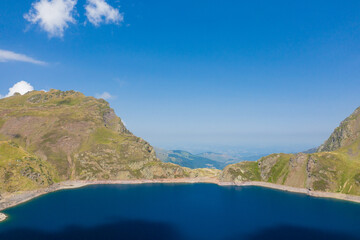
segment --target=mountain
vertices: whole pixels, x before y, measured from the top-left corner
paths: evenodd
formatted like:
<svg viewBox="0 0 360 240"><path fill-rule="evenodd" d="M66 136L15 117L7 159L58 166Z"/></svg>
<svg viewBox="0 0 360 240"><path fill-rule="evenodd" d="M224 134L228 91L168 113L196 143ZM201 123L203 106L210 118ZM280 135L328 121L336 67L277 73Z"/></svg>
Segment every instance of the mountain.
<svg viewBox="0 0 360 240"><path fill-rule="evenodd" d="M243 159L231 156L227 154L211 152L205 152L203 153L197 154L197 156L203 157L214 161L227 164L241 162L239 161L243 161Z"/></svg>
<svg viewBox="0 0 360 240"><path fill-rule="evenodd" d="M0 99L0 195L6 192L12 192L35 189L48 186L55 183L67 180L118 180L141 179L185 178L199 177L209 174L214 177L218 172L210 170L194 170L169 163L163 163L156 157L154 149L147 142L128 131L119 117L115 115L114 111L105 100L86 96L79 92L71 91L50 90L49 92L33 91L23 95L17 94L11 97Z"/></svg>
<svg viewBox="0 0 360 240"><path fill-rule="evenodd" d="M226 165L226 163L222 162L215 161L208 158L207 158L192 154L186 151L178 150L166 150L158 148L155 148L156 154L157 156L162 162L171 163L177 164L181 166L190 168L194 169L199 168L206 168L223 169Z"/></svg>
<svg viewBox="0 0 360 240"><path fill-rule="evenodd" d="M206 152L198 154L192 154L189 152L181 150L167 150L159 148L155 148L156 154L159 159L163 162L168 162L180 165L181 166L190 168L194 169L199 168L209 168L222 169L229 164L237 163L246 160L251 161L255 161L266 155L263 154L261 155L251 155L239 157L235 157L224 153Z"/></svg>
<svg viewBox="0 0 360 240"><path fill-rule="evenodd" d="M201 167L221 168L226 158L209 152L199 156L183 151L165 151L157 153L159 158L166 159L189 167L183 167L170 162L164 163L158 159L152 146L142 139L133 135L124 125L105 100L86 96L79 92L71 91L50 90L49 92L33 91L23 95L17 94L11 97L0 99L0 202L10 194L30 190L44 189L62 181L73 180L95 181L100 180L138 180L185 179L198 181L229 182L239 183L251 181L258 181L321 191L360 195L360 108L342 122L325 142L313 153L283 154L285 153L272 154L261 158L257 161L246 161L226 166L223 171ZM215 161L202 156L212 157Z"/></svg>
<svg viewBox="0 0 360 240"><path fill-rule="evenodd" d="M317 150L317 152L326 152L333 151L337 150L341 148L348 147L351 145L359 145L360 141L360 106L348 117L343 121L340 124L334 131L331 135Z"/></svg>
<svg viewBox="0 0 360 240"><path fill-rule="evenodd" d="M318 149L316 146L315 148L313 148L303 151L303 153L315 153L319 150Z"/></svg>
<svg viewBox="0 0 360 240"><path fill-rule="evenodd" d="M262 158L255 162L243 162L227 166L223 171L220 177L221 181L233 182L258 181L273 183L289 186L321 191L360 195L360 107L347 118L334 131L329 138L319 147L315 153L284 154L282 153L269 155Z"/></svg>

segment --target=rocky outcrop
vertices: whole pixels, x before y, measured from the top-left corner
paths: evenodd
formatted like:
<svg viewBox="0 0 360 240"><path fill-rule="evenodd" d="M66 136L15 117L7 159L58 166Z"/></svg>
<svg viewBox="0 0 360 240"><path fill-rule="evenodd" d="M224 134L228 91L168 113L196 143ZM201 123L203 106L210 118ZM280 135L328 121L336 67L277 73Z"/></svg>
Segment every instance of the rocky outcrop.
<svg viewBox="0 0 360 240"><path fill-rule="evenodd" d="M343 147L349 146L350 144L354 143L354 141L358 140L360 136L360 108L357 108L350 116L343 121L341 123L334 131L331 135L317 150L317 152L328 152L337 150Z"/></svg>
<svg viewBox="0 0 360 240"><path fill-rule="evenodd" d="M6 220L7 216L5 214L1 213L0 214L0 222L1 222L5 220Z"/></svg>
<svg viewBox="0 0 360 240"><path fill-rule="evenodd" d="M279 155L281 154L273 154L266 157L261 158L258 163L259 168L260 172L261 179L262 181L266 181L269 179L271 171L274 166L278 161L281 156Z"/></svg>
<svg viewBox="0 0 360 240"><path fill-rule="evenodd" d="M104 126L111 129L116 132L117 132L121 134L131 134L131 132L127 129L126 128L122 121L115 113L113 109L109 108L103 113Z"/></svg>

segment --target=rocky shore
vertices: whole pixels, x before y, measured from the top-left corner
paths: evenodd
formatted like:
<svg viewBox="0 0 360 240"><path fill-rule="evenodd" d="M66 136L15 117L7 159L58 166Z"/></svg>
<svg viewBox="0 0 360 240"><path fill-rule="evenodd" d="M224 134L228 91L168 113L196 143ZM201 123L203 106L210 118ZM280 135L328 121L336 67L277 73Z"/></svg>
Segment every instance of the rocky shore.
<svg viewBox="0 0 360 240"><path fill-rule="evenodd" d="M1 211L28 201L44 194L64 189L71 189L78 188L90 185L115 184L141 184L164 183L210 183L217 184L221 186L256 186L270 188L285 191L304 194L315 197L328 198L332 198L360 203L360 196L348 195L347 194L313 191L303 188L299 188L263 182L241 182L237 183L231 182L221 182L215 178L197 178L193 179L189 178L181 178L177 179L169 179L147 180L126 180L104 181L67 181L55 184L50 187L33 191L26 191L14 194L8 194L2 195L2 199L0 201L0 211ZM0 212L0 222L5 220L8 217L4 214Z"/></svg>

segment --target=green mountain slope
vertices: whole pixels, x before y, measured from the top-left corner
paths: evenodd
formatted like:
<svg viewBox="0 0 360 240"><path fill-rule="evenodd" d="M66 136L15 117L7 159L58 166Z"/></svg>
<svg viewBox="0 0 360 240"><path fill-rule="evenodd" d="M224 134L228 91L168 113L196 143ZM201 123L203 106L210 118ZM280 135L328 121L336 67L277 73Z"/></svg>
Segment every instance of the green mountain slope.
<svg viewBox="0 0 360 240"><path fill-rule="evenodd" d="M0 141L0 192L14 192L22 190L33 190L42 187L46 187L58 181L55 169L51 167L51 165L28 152L14 142L10 141Z"/></svg>
<svg viewBox="0 0 360 240"><path fill-rule="evenodd" d="M135 136L125 128L120 118L116 116L114 112L106 101L85 96L81 93L73 91L50 90L49 92L35 91L6 98L0 100L0 141L3 141L0 150L0 170L2 183L0 185L0 191L14 191L46 186L54 182L69 180L106 180L179 178L201 176L210 172L193 170L169 163L163 163L157 159L153 148L144 140ZM5 181L14 181L18 179L22 180L15 186ZM23 169L22 165L28 165L30 170ZM14 163L21 159L21 167ZM31 171L35 171L39 177L34 177ZM14 150L9 144L20 147ZM7 152L14 152L13 156Z"/></svg>
<svg viewBox="0 0 360 240"><path fill-rule="evenodd" d="M354 113L340 124L335 130L330 137L322 146L318 148L318 152L309 154L302 153L294 154L272 154L262 158L255 162L244 162L227 166L223 171L220 177L222 181L236 182L253 181L260 181L278 184L295 187L306 188L312 190L343 193L347 194L360 195L360 139L359 135L360 125L360 111L358 108Z"/></svg>

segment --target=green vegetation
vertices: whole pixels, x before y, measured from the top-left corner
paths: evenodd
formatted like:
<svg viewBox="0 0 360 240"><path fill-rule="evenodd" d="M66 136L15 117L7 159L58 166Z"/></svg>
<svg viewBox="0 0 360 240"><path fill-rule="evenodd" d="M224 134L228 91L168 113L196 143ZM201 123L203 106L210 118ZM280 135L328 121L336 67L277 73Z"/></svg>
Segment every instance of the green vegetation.
<svg viewBox="0 0 360 240"><path fill-rule="evenodd" d="M316 180L313 184L313 186L314 190L319 191L326 191L326 190L328 186L327 187L327 182L324 180Z"/></svg>
<svg viewBox="0 0 360 240"><path fill-rule="evenodd" d="M222 173L221 178L222 180L227 182L230 181L238 182L249 181L261 181L260 171L259 169L258 162L252 162L248 161L246 162L242 162L225 167Z"/></svg>
<svg viewBox="0 0 360 240"><path fill-rule="evenodd" d="M40 187L45 187L50 185L57 181L58 181L55 169L51 167L51 165L46 162L41 160L35 156L29 153L15 143L10 141L2 141L0 144L0 182L3 184L0 184L0 192L14 192L22 190L31 190L36 189Z"/></svg>
<svg viewBox="0 0 360 240"><path fill-rule="evenodd" d="M135 136L125 128L120 118L116 116L113 110L105 100L87 97L80 93L73 91L50 90L49 92L35 91L26 94L0 99L0 160L0 193L34 189L49 186L55 182L67 180L116 180L139 179L151 179L214 176L219 173L215 170L204 171L192 170L168 163L163 163L156 158L153 148L145 141Z"/></svg>
<svg viewBox="0 0 360 240"><path fill-rule="evenodd" d="M273 183L319 191L335 192L356 195L360 195L360 108L357 108L353 114L342 122L338 128L337 127L328 140L319 148L317 152L307 154L303 153L295 154L272 154L262 158L256 162L259 167L260 181ZM255 165L250 162L228 165L220 177L225 181L251 181L255 179L252 175L243 173L248 173L248 169Z"/></svg>
<svg viewBox="0 0 360 240"><path fill-rule="evenodd" d="M335 152L304 154L303 153L294 155L290 154L273 154L263 158L256 162L247 162L230 165L225 168L221 178L224 181L232 181L236 182L243 181L261 181L309 189L319 191L337 192L347 194L360 195L360 160L336 151ZM259 172L260 178L254 178L253 175L248 174L249 170L253 168L255 163L259 165Z"/></svg>
<svg viewBox="0 0 360 240"><path fill-rule="evenodd" d="M281 183L284 183L289 172L289 163L291 156L292 155L285 154L281 154L280 156L272 168L271 168L268 180L268 182L274 183L278 183L281 177Z"/></svg>

